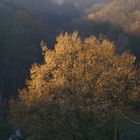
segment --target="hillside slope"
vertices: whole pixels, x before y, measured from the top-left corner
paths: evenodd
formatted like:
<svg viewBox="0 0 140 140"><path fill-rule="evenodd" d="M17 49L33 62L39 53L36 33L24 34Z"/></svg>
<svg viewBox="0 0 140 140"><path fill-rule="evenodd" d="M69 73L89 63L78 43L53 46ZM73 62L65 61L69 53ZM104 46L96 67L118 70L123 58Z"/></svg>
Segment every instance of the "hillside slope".
<svg viewBox="0 0 140 140"><path fill-rule="evenodd" d="M111 2L103 7L99 12L93 13L88 16L89 19L101 21L107 21L111 22L111 23L116 25L122 27L124 31L135 35L140 35L140 0L115 0Z"/></svg>

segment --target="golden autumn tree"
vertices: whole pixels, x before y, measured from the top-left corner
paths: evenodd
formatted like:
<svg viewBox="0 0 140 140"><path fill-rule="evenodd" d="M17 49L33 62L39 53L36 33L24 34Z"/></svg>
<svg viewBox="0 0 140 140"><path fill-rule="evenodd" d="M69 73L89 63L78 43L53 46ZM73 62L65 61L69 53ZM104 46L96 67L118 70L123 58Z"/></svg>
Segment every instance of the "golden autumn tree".
<svg viewBox="0 0 140 140"><path fill-rule="evenodd" d="M44 59L44 63L40 65L35 63L30 70L31 81L30 79L27 83L27 88L20 91L19 98L21 99L17 102L13 101L11 103L11 108L10 121L14 128L20 128L25 136L26 140L86 140L112 140L113 133L110 125L114 116L114 111L116 107L121 110L124 107L138 101L140 96L140 78L138 75L138 67L135 66L135 57L129 53L125 53L121 55L115 53L115 49L114 44L106 40L102 41L93 36L83 39L80 38L77 33L69 34L65 33L58 36L56 45L54 50L49 50L44 42L41 42L42 52Z"/></svg>

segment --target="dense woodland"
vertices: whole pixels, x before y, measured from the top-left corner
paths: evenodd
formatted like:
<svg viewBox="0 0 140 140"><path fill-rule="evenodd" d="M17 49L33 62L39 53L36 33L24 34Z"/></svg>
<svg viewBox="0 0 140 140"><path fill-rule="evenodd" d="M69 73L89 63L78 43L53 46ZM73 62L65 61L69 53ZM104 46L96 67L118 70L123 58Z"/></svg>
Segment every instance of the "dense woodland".
<svg viewBox="0 0 140 140"><path fill-rule="evenodd" d="M122 138L122 132L128 133L123 130L130 126L122 124L121 128L117 129L117 133L113 131L115 126L114 109L121 115L121 111L129 110L130 114L138 113L140 109L139 105L140 93L140 75L139 71L140 49L140 0L60 0L0 0L0 119L0 140L7 140L13 131L19 128L25 140L91 140L111 140L115 138L118 140ZM123 120L120 116L117 121L121 122ZM140 140L140 134L134 138ZM134 126L135 131L140 129ZM135 118L136 114L131 118Z"/></svg>

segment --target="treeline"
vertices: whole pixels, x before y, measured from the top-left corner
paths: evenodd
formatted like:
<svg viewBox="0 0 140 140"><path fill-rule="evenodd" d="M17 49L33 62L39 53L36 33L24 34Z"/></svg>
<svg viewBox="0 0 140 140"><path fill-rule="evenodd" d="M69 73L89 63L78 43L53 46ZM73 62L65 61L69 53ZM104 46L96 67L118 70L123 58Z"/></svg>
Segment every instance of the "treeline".
<svg viewBox="0 0 140 140"><path fill-rule="evenodd" d="M139 10L140 1L138 0L115 0L106 5L99 11L96 13L90 14L89 17L90 19L104 21L108 21L115 25L122 27L124 31L135 35L140 35L140 20L139 22L140 16L140 8Z"/></svg>

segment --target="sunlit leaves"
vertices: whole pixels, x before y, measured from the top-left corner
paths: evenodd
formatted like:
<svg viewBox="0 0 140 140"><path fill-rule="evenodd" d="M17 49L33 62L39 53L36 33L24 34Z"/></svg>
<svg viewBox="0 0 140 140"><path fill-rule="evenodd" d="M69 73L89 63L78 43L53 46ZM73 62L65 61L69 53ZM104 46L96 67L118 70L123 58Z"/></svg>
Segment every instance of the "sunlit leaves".
<svg viewBox="0 0 140 140"><path fill-rule="evenodd" d="M66 33L61 35L57 38L57 42L54 50L49 50L46 45L46 43L41 44L44 58L44 64L40 65L36 64L33 65L30 74L31 79L27 83L28 87L24 90L20 91L20 102L16 104L12 103L12 107L11 114L13 117L12 121L15 126L22 127L26 135L29 135L30 140L34 137L38 140L45 139L47 135L51 139L66 139L70 140L88 139L94 140L95 136L99 139L103 139L103 134L97 135L103 129L105 124L113 118L112 113L115 107L122 108L130 103L138 100L140 88L139 83L140 79L138 76L138 70L135 66L135 57L128 53L122 55L116 54L114 45L106 40L102 41L93 36L82 40L78 35L78 33L74 33L69 35ZM15 115L20 118L20 123L15 121L14 122ZM25 120L31 120L32 124L29 126ZM20 108L21 113L17 112ZM25 112L21 117L22 111ZM108 140L109 137L105 136Z"/></svg>

